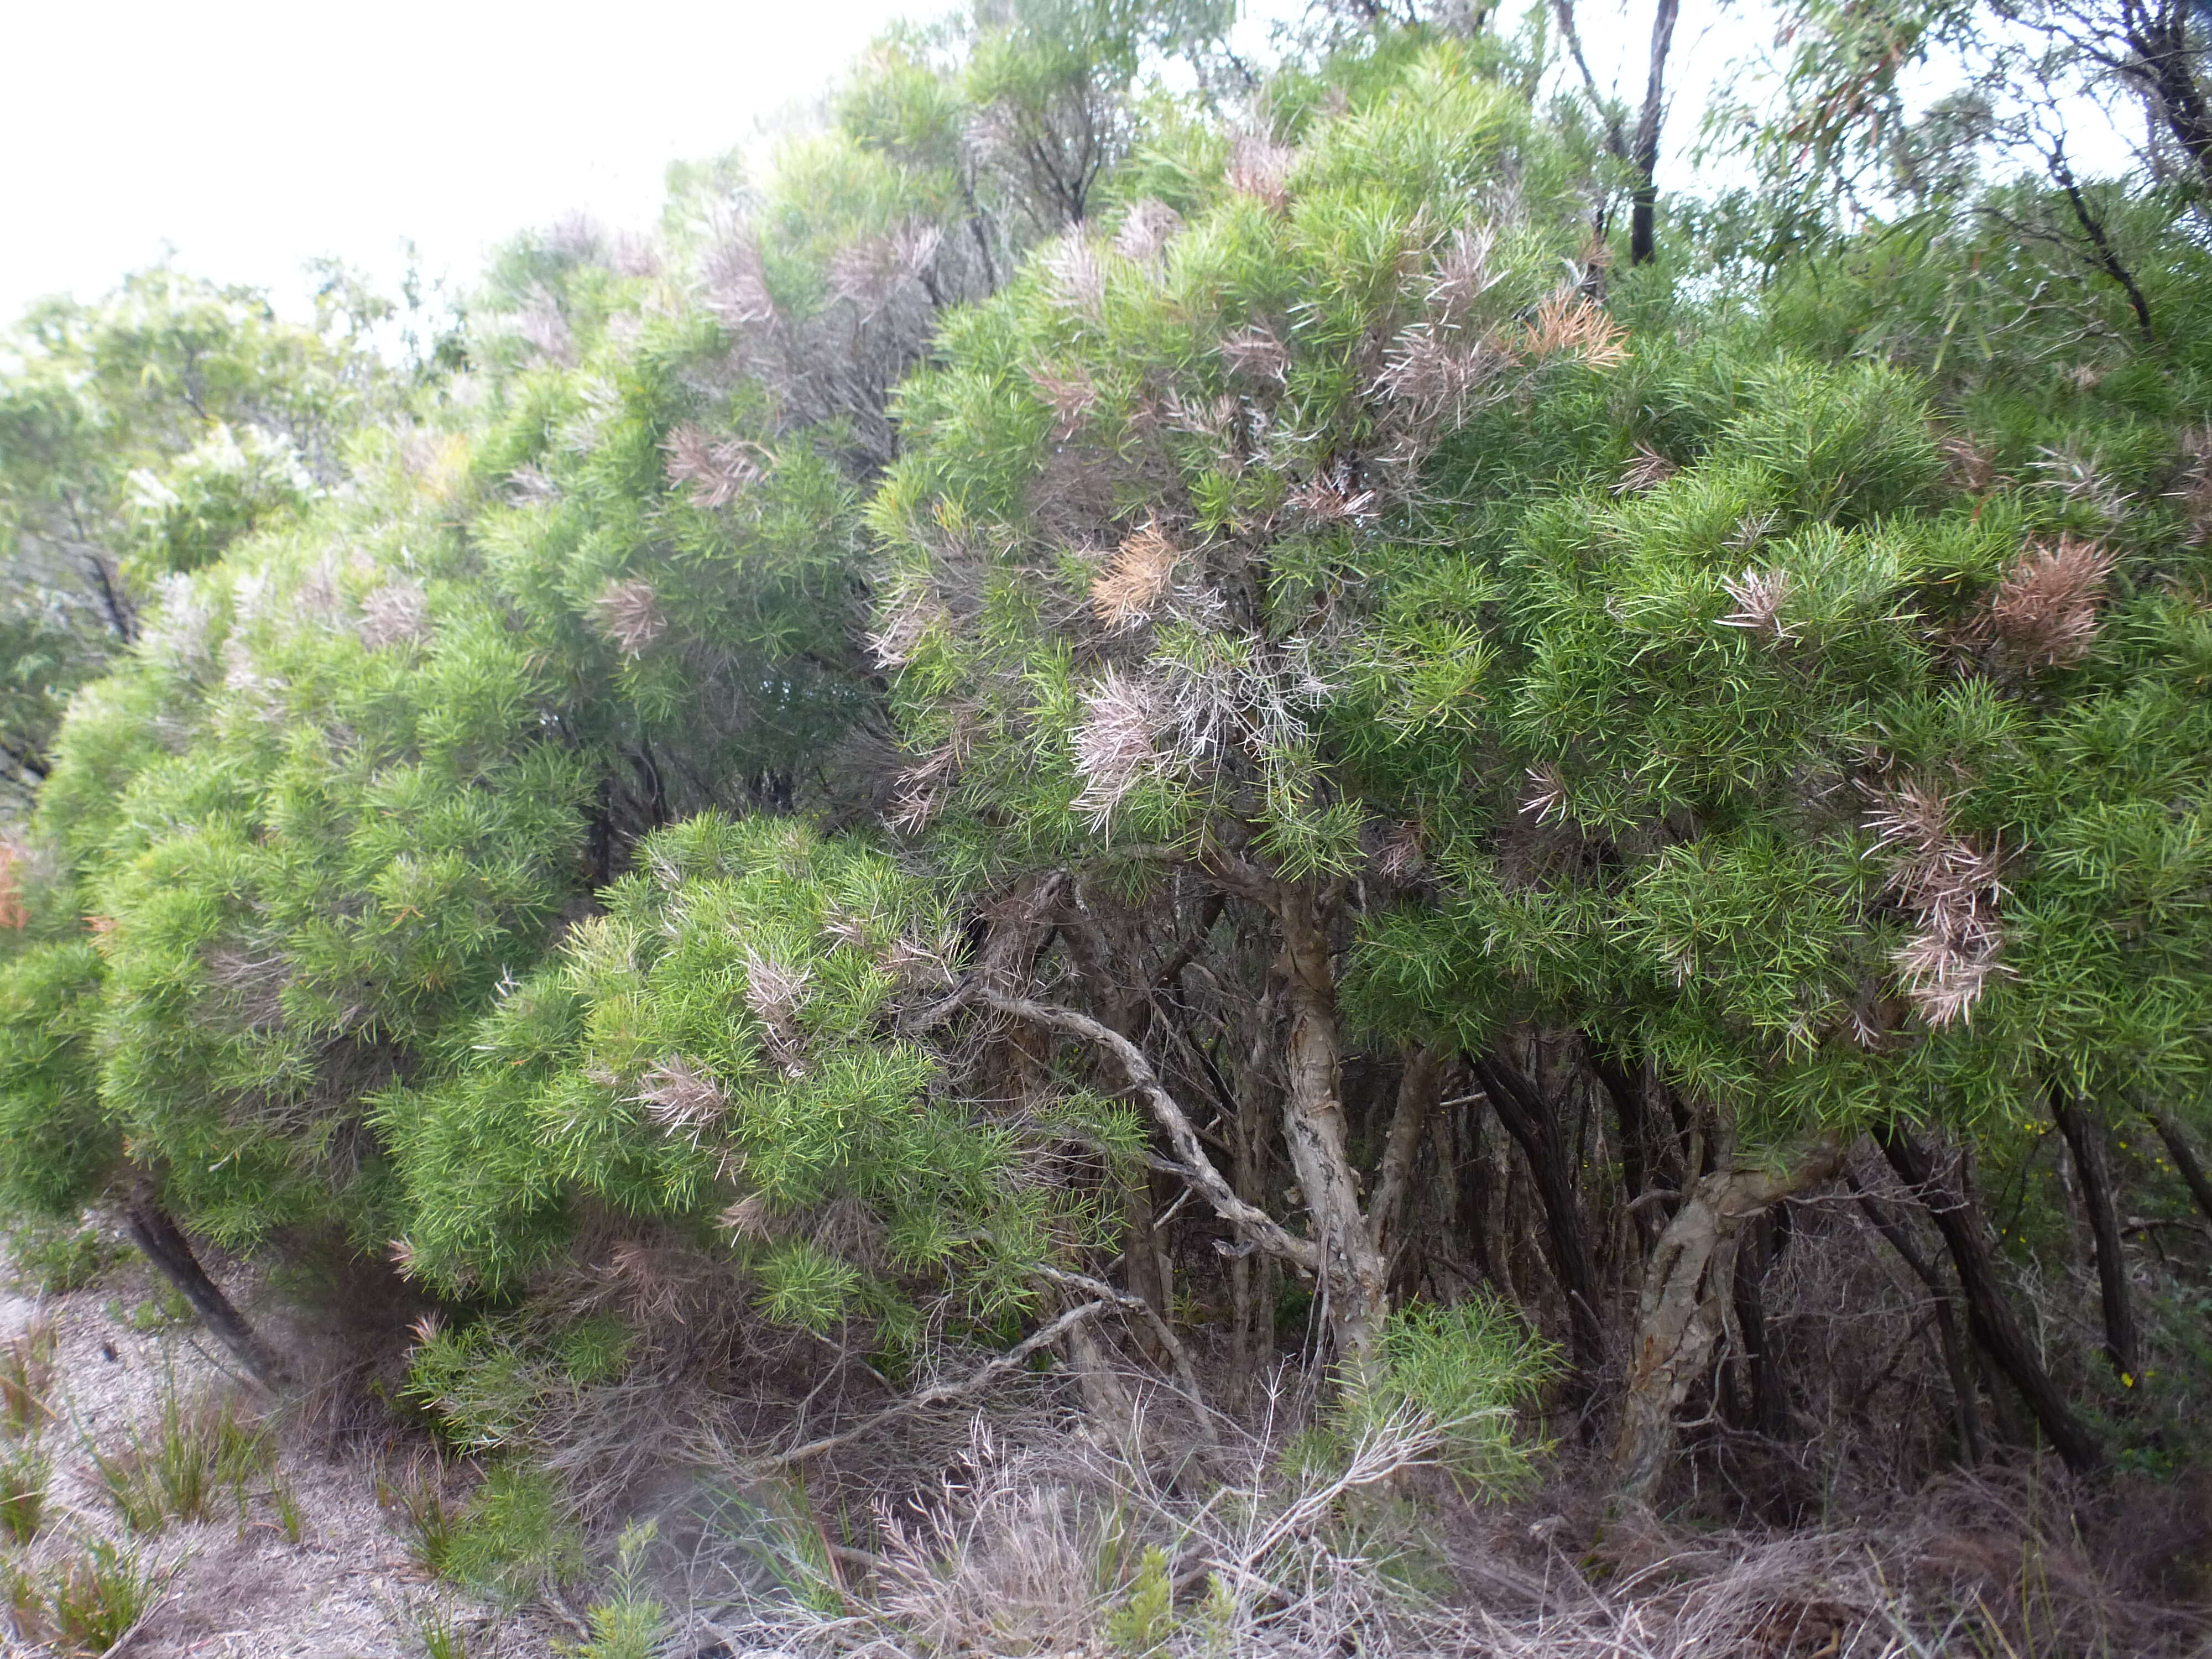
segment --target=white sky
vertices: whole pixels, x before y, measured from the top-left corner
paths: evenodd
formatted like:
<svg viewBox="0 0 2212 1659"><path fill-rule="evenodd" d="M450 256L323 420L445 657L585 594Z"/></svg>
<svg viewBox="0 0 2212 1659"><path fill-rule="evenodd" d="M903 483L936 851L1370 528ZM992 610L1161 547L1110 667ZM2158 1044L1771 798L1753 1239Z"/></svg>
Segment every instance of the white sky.
<svg viewBox="0 0 2212 1659"><path fill-rule="evenodd" d="M758 118L817 94L891 17L939 9L896 0L631 0L619 5L558 0L383 0L362 5L291 0L0 0L8 70L0 97L0 319L12 319L33 297L63 290L89 298L172 247L182 269L300 295L301 260L334 253L390 281L411 237L428 269L472 279L484 248L518 229L585 210L611 224L643 224L657 215L667 161L720 154L752 134Z"/></svg>
<svg viewBox="0 0 2212 1659"><path fill-rule="evenodd" d="M269 288L287 312L305 312L304 259L335 254L392 290L411 238L426 273L473 283L485 248L521 228L583 210L615 228L647 224L658 213L667 162L720 154L758 132L761 122L816 98L866 42L896 15L937 15L951 0L630 0L622 6L555 0L394 0L361 7L304 0L0 0L9 74L0 94L0 325L39 295L68 290L88 299L170 250L187 271ZM1686 157L1705 96L1729 64L1764 46L1771 27L1762 0L1686 0L1669 73L1674 101L1662 187L1696 186ZM1650 0L1582 0L1577 9L1594 69L1634 102L1640 95ZM1297 15L1304 0L1247 0L1267 15Z"/></svg>

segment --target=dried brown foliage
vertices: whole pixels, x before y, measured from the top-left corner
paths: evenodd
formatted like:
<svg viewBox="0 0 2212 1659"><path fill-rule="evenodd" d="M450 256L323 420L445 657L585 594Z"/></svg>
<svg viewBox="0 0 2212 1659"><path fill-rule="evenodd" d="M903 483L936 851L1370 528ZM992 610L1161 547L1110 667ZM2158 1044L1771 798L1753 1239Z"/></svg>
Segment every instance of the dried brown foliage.
<svg viewBox="0 0 2212 1659"><path fill-rule="evenodd" d="M1156 739L1167 718L1158 689L1110 665L1103 678L1084 698L1085 714L1074 739L1075 768L1085 786L1072 805L1079 812L1103 821L1125 796L1155 769L1160 759Z"/></svg>
<svg viewBox="0 0 2212 1659"><path fill-rule="evenodd" d="M679 1055L665 1060L646 1075L637 1097L655 1121L672 1132L684 1134L696 1145L700 1135L719 1122L727 1109L726 1097L710 1073L692 1060Z"/></svg>
<svg viewBox="0 0 2212 1659"><path fill-rule="evenodd" d="M1249 380L1280 385L1285 382L1291 360L1288 347L1275 331L1264 325L1255 324L1224 337L1218 345L1223 360L1231 373Z"/></svg>
<svg viewBox="0 0 2212 1659"><path fill-rule="evenodd" d="M1043 262L1054 298L1069 311L1085 317L1096 317L1103 305L1106 271L1086 232L1079 227L1067 233L1046 255Z"/></svg>
<svg viewBox="0 0 2212 1659"><path fill-rule="evenodd" d="M2212 427L2192 427L2185 431L2181 448L2182 466L2178 487L2169 493L2169 498L2180 501L2187 523L2191 544L2200 547L2212 541Z"/></svg>
<svg viewBox="0 0 2212 1659"><path fill-rule="evenodd" d="M427 594L419 582L404 579L385 583L364 598L356 631L363 644L373 649L402 642L427 639L430 630Z"/></svg>
<svg viewBox="0 0 2212 1659"><path fill-rule="evenodd" d="M641 578L610 581L595 600L594 608L602 631L629 657L638 656L665 631L666 624L652 584Z"/></svg>
<svg viewBox="0 0 2212 1659"><path fill-rule="evenodd" d="M1166 203L1148 197L1132 204L1115 237L1115 248L1123 257L1141 264L1149 264L1158 259L1183 222L1182 215Z"/></svg>
<svg viewBox="0 0 2212 1659"><path fill-rule="evenodd" d="M1171 587L1182 551L1156 519L1123 539L1103 565L1090 587L1090 605L1101 625L1110 632L1123 632L1148 623Z"/></svg>
<svg viewBox="0 0 2212 1659"><path fill-rule="evenodd" d="M772 321L777 312L758 246L750 234L739 234L720 242L703 260L700 273L706 307L721 322L735 330Z"/></svg>
<svg viewBox="0 0 2212 1659"><path fill-rule="evenodd" d="M1240 136L1232 147L1225 179L1232 191L1255 198L1277 212L1287 206L1289 199L1288 177L1295 164L1296 152L1259 134Z"/></svg>
<svg viewBox="0 0 2212 1659"><path fill-rule="evenodd" d="M2076 661L2087 653L2098 629L2098 606L2114 562L2112 552L2095 541L2063 534L2057 544L2031 543L1987 600L1978 622L1978 631L1996 642L2002 654L2015 665L2031 672Z"/></svg>
<svg viewBox="0 0 2212 1659"><path fill-rule="evenodd" d="M11 841L0 840L0 928L16 930L27 925L29 915L24 896L22 875L27 855L20 845Z"/></svg>
<svg viewBox="0 0 2212 1659"><path fill-rule="evenodd" d="M515 331L529 348L545 360L566 368L574 368L578 359L572 331L556 300L542 285L533 287L523 307L515 314Z"/></svg>
<svg viewBox="0 0 2212 1659"><path fill-rule="evenodd" d="M1915 915L1919 925L1893 956L1906 996L1930 1024L1940 1025L1967 1018L1999 967L2004 933L1996 910L2002 895L2001 853L1960 832L1954 826L1955 803L1934 780L1912 778L1875 794L1875 809L1867 822L1893 860L1889 888Z"/></svg>
<svg viewBox="0 0 2212 1659"><path fill-rule="evenodd" d="M1722 578L1722 586L1737 607L1735 611L1718 618L1719 625L1745 629L1778 641L1790 637L1790 629L1781 619L1781 613L1792 592L1792 581L1787 571L1778 568L1763 571L1747 569L1738 578Z"/></svg>
<svg viewBox="0 0 2212 1659"><path fill-rule="evenodd" d="M1969 434L1952 433L1940 435L1937 444L1946 460L1948 478L1954 488L1972 494L1984 495L1996 488L2001 479L1994 454L1977 443Z"/></svg>
<svg viewBox="0 0 2212 1659"><path fill-rule="evenodd" d="M1592 368L1611 368L1628 361L1627 332L1593 299L1574 289L1564 289L1543 302L1522 331L1521 354L1537 362L1556 356L1573 356Z"/></svg>
<svg viewBox="0 0 2212 1659"><path fill-rule="evenodd" d="M1285 498L1286 507L1318 526L1368 519L1377 508L1375 491L1358 487L1341 470L1317 475L1289 491Z"/></svg>
<svg viewBox="0 0 2212 1659"><path fill-rule="evenodd" d="M1375 395L1402 404L1416 421L1455 422L1463 420L1478 395L1493 385L1513 360L1486 337L1466 337L1449 326L1424 323L1409 325L1394 339L1389 355L1372 388Z"/></svg>
<svg viewBox="0 0 2212 1659"><path fill-rule="evenodd" d="M1672 460L1642 443L1638 443L1637 453L1612 487L1615 495L1638 494L1656 488L1674 476L1680 468Z"/></svg>
<svg viewBox="0 0 2212 1659"><path fill-rule="evenodd" d="M759 447L738 439L714 440L695 425L684 422L673 429L662 446L667 455L664 471L671 484L688 486L693 505L708 510L721 508L762 476Z"/></svg>

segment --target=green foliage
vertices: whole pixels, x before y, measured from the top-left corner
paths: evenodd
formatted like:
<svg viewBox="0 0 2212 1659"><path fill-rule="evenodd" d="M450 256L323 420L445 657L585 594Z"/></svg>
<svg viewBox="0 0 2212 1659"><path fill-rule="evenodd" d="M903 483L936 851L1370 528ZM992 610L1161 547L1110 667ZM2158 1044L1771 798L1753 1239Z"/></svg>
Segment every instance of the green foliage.
<svg viewBox="0 0 2212 1659"><path fill-rule="evenodd" d="M477 1593L515 1606L541 1591L575 1582L585 1569L582 1534L567 1509L557 1478L550 1474L511 1462L495 1465L451 1522L429 1564L443 1576Z"/></svg>
<svg viewBox="0 0 2212 1659"><path fill-rule="evenodd" d="M1106 1623L1107 1638L1118 1652L1139 1659L1160 1650L1174 1635L1176 1626L1170 1565L1166 1550L1152 1544L1143 1550L1137 1569L1121 1602L1109 1613Z"/></svg>
<svg viewBox="0 0 2212 1659"><path fill-rule="evenodd" d="M30 1542L42 1526L51 1475L51 1461L44 1450L34 1443L0 1443L0 1533L18 1547Z"/></svg>
<svg viewBox="0 0 2212 1659"><path fill-rule="evenodd" d="M104 1224L89 1222L57 1222L34 1214L15 1223L0 1233L0 1254L10 1286L34 1297L58 1297L96 1283L127 1253L127 1247Z"/></svg>
<svg viewBox="0 0 2212 1659"><path fill-rule="evenodd" d="M943 992L959 939L937 896L858 838L829 841L791 821L699 817L657 835L641 847L638 869L602 894L605 912L572 930L558 958L507 994L472 1037L470 1065L446 1084L381 1096L374 1121L392 1152L410 1219L404 1243L410 1272L444 1289L510 1287L565 1242L586 1200L727 1241L774 1320L819 1330L860 1312L902 1326L901 1282L950 1274L981 1318L1026 1300L1029 1267L1097 1230L1097 1219L1046 1189L1007 1180L1023 1145L1014 1127L992 1127L943 1091L929 1050L897 1036L892 1017L903 997ZM521 1364L507 1350L487 1376Z"/></svg>
<svg viewBox="0 0 2212 1659"><path fill-rule="evenodd" d="M16 1626L68 1654L94 1659L106 1653L153 1607L167 1577L155 1563L143 1559L135 1548L95 1536L40 1569L16 1561L7 1567L9 1599Z"/></svg>
<svg viewBox="0 0 2212 1659"><path fill-rule="evenodd" d="M532 1308L449 1328L436 1321L419 1328L402 1395L429 1415L447 1445L477 1454L529 1445L533 1429L549 1409L588 1389L617 1379L625 1370L631 1342L629 1332L611 1315L556 1322Z"/></svg>
<svg viewBox="0 0 2212 1659"><path fill-rule="evenodd" d="M1680 222L1660 264L1612 270L1601 240L1620 179L1589 115L1539 101L1550 50L1535 32L1340 31L1223 116L1227 12L1211 0L1018 0L878 43L816 132L752 175L732 160L680 170L653 248L571 224L499 253L446 398L403 400L358 338L371 302L290 329L253 295L150 272L100 306L35 312L0 379L0 771L38 810L0 866L0 1207L71 1216L126 1173L226 1246L385 1253L450 1310L419 1328L404 1389L448 1447L501 1460L463 1509L420 1482L400 1494L436 1570L512 1600L580 1572L582 1542L556 1480L528 1462L547 1419L624 1382L660 1335L639 1308L579 1317L559 1288L616 1237L669 1247L764 1319L901 1363L945 1328L1000 1336L1036 1310L1040 1267L1099 1264L1152 1132L1066 1045L1004 1056L988 994L1015 985L1137 1020L1167 1087L1266 1118L1290 1018L1308 1054L1342 1000L1324 1091L1371 1157L1362 1090L1411 1045L1497 1053L1527 1032L1654 1077L1732 1157L1899 1120L1936 1120L2021 1182L2017 1267L2069 1247L2063 1209L2026 1174L2049 1091L2204 1116L2212 1073L2212 269L2171 191L1976 180L1984 115L1958 103L1901 129L1898 76L1972 9L1806 7L1766 160L1836 179L1901 165L1916 210L1846 231L1803 178ZM1330 1444L1406 1413L1443 1425L1450 1467L1486 1491L1525 1482L1535 1452L1513 1425L1554 1361L1516 1314L1487 1301L1400 1309ZM170 1399L159 1429L94 1462L118 1513L146 1532L270 1473L251 1425ZM1127 963L1049 937L1011 966L988 953L1024 896L1133 925ZM628 1540L587 1651L642 1652L660 1625ZM1149 1653L1175 1632L1167 1561L1145 1557L1115 1618L1119 1645ZM25 1281L58 1292L97 1272L107 1245L88 1230L16 1243ZM1252 933L1255 896L1314 923L1291 1007ZM1156 983L1146 930L1188 884L1231 892ZM1313 1291L1284 1279L1278 1317L1303 1328Z"/></svg>
<svg viewBox="0 0 2212 1659"><path fill-rule="evenodd" d="M578 1659L654 1659L672 1633L665 1607L652 1594L644 1568L645 1555L656 1536L657 1524L649 1521L624 1527L617 1540L611 1594L589 1607L590 1639L574 1650Z"/></svg>
<svg viewBox="0 0 2212 1659"><path fill-rule="evenodd" d="M188 1301L173 1286L161 1282L152 1296L140 1299L125 1310L119 1302L110 1302L107 1310L110 1316L137 1334L149 1334L174 1327L190 1325L198 1316Z"/></svg>
<svg viewBox="0 0 2212 1659"><path fill-rule="evenodd" d="M433 1612L423 1615L417 1624L417 1632L427 1659L467 1659L466 1640L460 1623L450 1615Z"/></svg>
<svg viewBox="0 0 2212 1659"><path fill-rule="evenodd" d="M0 562L9 597L0 620L0 778L25 794L46 770L51 741L71 690L100 672L131 638L155 577L204 563L252 530L283 520L337 477L342 445L357 427L389 406L395 389L362 334L376 301L326 307L313 329L281 322L258 292L199 283L164 267L131 276L116 293L93 305L43 301L10 332L9 365L0 374Z"/></svg>
<svg viewBox="0 0 2212 1659"><path fill-rule="evenodd" d="M911 377L899 394L907 449L869 508L890 565L876 637L915 763L900 813L912 823L938 818L940 856L978 873L1131 839L1198 846L1208 834L1253 838L1293 878L1353 868L1368 814L1346 791L1327 716L1343 678L1383 667L1358 632L1361 599L1393 556L1377 514L1413 489L1419 465L1464 410L1556 386L1568 396L1619 351L1600 313L1555 281L1573 242L1582 159L1534 125L1522 98L1474 72L1460 47L1434 46L1312 125L1303 148L1193 155L1179 207L1133 202L1114 249L1073 238L990 303L948 325L940 364ZM1510 173L1519 209L1496 234L1474 205Z"/></svg>
<svg viewBox="0 0 2212 1659"><path fill-rule="evenodd" d="M1522 1418L1559 1371L1559 1349L1536 1334L1516 1310L1486 1296L1447 1307L1413 1303L1392 1315L1385 1338L1382 1383L1352 1407L1355 1415L1372 1419L1409 1407L1440 1426L1443 1435L1442 1462L1450 1472L1490 1494L1509 1494L1533 1481L1544 1446L1527 1435Z"/></svg>
<svg viewBox="0 0 2212 1659"><path fill-rule="evenodd" d="M119 1154L118 1138L99 1106L93 1039L97 1020L100 959L91 944L81 939L30 945L0 971L0 1211L71 1218L99 1190ZM5 1254L18 1280L56 1295L90 1281L105 1264L103 1237L94 1228L34 1229L20 1224L9 1233Z"/></svg>

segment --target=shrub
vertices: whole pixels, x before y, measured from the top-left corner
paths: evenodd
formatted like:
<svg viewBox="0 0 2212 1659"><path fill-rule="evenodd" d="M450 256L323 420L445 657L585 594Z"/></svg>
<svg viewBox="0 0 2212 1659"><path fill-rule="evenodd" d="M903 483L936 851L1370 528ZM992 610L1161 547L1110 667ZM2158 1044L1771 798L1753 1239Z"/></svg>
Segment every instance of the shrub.
<svg viewBox="0 0 2212 1659"><path fill-rule="evenodd" d="M57 1339L52 1323L40 1319L0 1346L0 1430L13 1438L33 1436L53 1415L46 1395L52 1376Z"/></svg>
<svg viewBox="0 0 2212 1659"><path fill-rule="evenodd" d="M569 1511L557 1479L551 1474L513 1462L495 1466L457 1516L453 1516L437 1547L435 1565L445 1577L477 1592L515 1606L544 1590L569 1584L581 1577L585 1569L583 1535Z"/></svg>
<svg viewBox="0 0 2212 1659"><path fill-rule="evenodd" d="M665 1608L650 1592L643 1565L644 1556L657 1534L656 1523L649 1522L624 1528L617 1541L611 1595L593 1604L588 1611L592 1638L577 1652L577 1659L653 1659L670 1634Z"/></svg>

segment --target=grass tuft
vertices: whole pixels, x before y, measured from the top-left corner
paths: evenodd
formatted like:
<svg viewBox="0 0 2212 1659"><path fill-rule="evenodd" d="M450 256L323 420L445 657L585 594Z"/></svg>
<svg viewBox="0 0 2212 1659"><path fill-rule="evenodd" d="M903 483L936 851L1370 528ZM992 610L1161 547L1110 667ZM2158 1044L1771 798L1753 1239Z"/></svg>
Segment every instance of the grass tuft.
<svg viewBox="0 0 2212 1659"><path fill-rule="evenodd" d="M42 1522L51 1471L49 1459L34 1445L0 1445L0 1534L16 1545L27 1544L38 1534Z"/></svg>
<svg viewBox="0 0 2212 1659"><path fill-rule="evenodd" d="M112 1452L88 1442L96 1486L131 1532L143 1534L155 1534L170 1522L210 1520L220 1508L231 1509L242 1519L254 1485L274 1474L276 1446L272 1431L248 1417L234 1399L200 1398L188 1402L180 1397L173 1383L164 1391L160 1418L150 1431L131 1428L121 1449Z"/></svg>
<svg viewBox="0 0 2212 1659"><path fill-rule="evenodd" d="M93 1538L39 1572L20 1565L9 1571L9 1595L17 1627L67 1654L90 1656L106 1654L148 1613L160 1594L164 1576L135 1550L106 1539Z"/></svg>
<svg viewBox="0 0 2212 1659"><path fill-rule="evenodd" d="M467 1659L466 1642L459 1623L448 1615L434 1613L423 1614L417 1625L417 1633L427 1659Z"/></svg>
<svg viewBox="0 0 2212 1659"><path fill-rule="evenodd" d="M64 1295L96 1282L129 1251L124 1244L102 1227L88 1224L73 1226L25 1222L7 1229L0 1256L7 1261L10 1284L20 1291L40 1297Z"/></svg>
<svg viewBox="0 0 2212 1659"><path fill-rule="evenodd" d="M22 1438L37 1433L53 1415L46 1395L52 1376L58 1338L51 1321L38 1321L0 1346L0 1430L11 1438Z"/></svg>

